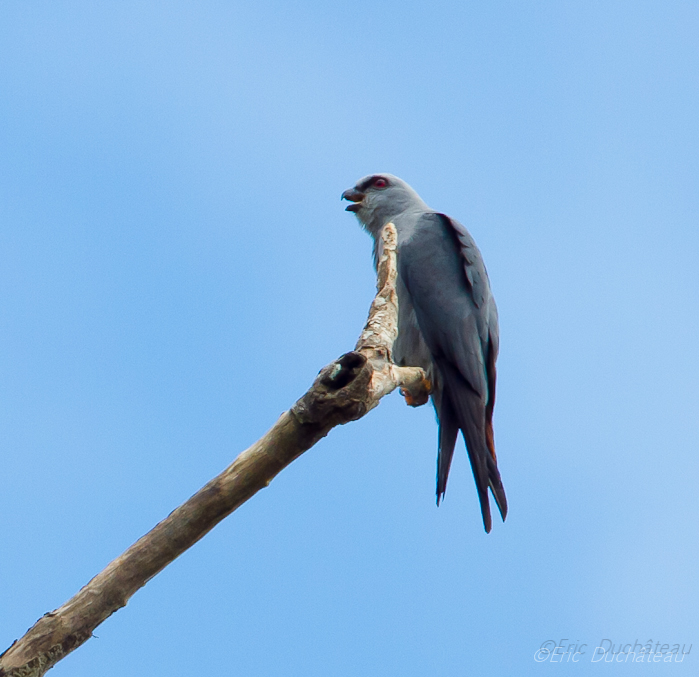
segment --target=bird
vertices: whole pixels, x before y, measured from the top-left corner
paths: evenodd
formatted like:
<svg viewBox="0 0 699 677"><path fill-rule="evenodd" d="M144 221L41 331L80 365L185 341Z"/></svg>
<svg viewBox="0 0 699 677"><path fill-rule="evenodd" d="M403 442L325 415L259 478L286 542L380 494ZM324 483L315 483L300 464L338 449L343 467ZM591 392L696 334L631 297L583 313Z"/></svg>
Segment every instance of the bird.
<svg viewBox="0 0 699 677"><path fill-rule="evenodd" d="M416 366L424 369L431 387L431 398L438 421L437 506L444 497L459 430L463 436L475 481L485 532L491 532L492 522L488 489L492 494L503 521L507 514L507 501L496 458L493 430L493 415L496 385L496 363L499 347L498 315L483 258L473 238L462 224L445 214L432 210L409 184L390 173L366 175L340 197L351 202L345 210L355 214L363 228L373 237L374 266L378 266L382 248L381 231L391 221L397 230L397 259L398 333L393 349L393 361L400 366ZM409 393L403 392L410 405Z"/></svg>

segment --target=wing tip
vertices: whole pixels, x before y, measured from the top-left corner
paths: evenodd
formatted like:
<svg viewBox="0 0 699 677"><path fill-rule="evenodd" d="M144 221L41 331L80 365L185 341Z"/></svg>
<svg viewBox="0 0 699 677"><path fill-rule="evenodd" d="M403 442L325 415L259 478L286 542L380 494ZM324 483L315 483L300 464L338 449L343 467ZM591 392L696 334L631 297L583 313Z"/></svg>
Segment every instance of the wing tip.
<svg viewBox="0 0 699 677"><path fill-rule="evenodd" d="M484 526L486 533L490 533L492 529L492 521L488 488L492 495L501 517L502 521L505 522L508 511L507 501L503 485L496 467L494 473L491 471L487 486L482 493L479 487L479 497Z"/></svg>
<svg viewBox="0 0 699 677"><path fill-rule="evenodd" d="M503 522L505 522L508 512L508 506L503 484L496 466L490 475L488 485Z"/></svg>

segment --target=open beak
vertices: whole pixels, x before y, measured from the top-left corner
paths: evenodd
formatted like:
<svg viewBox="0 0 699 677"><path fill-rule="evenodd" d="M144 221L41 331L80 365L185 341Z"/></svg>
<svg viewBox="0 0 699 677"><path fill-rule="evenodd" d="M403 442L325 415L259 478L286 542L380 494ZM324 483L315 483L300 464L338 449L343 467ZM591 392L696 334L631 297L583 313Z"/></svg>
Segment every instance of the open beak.
<svg viewBox="0 0 699 677"><path fill-rule="evenodd" d="M344 199L352 202L353 204L348 205L345 210L352 212L356 212L362 207L361 203L365 196L365 194L359 191L354 188L350 188L342 193L341 199Z"/></svg>

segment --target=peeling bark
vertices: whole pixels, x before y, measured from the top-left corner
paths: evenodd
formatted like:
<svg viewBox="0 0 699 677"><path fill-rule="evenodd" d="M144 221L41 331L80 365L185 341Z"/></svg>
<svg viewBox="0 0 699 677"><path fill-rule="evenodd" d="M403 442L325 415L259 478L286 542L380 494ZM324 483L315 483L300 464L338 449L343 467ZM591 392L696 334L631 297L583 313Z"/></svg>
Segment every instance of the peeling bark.
<svg viewBox="0 0 699 677"><path fill-rule="evenodd" d="M391 360L392 346L397 334L396 257L396 232L393 224L388 224L383 231L384 247L378 270L377 294L369 311L369 318L354 351L345 354L322 370L309 390L274 425L263 437L237 457L234 462L112 562L60 608L46 614L0 656L0 677L38 677L91 637L94 629L113 613L124 606L135 592L232 512L269 483L284 468L314 445L334 427L360 418L377 405L382 397L399 387L407 393L409 402L425 403L430 388L422 369L396 366Z"/></svg>

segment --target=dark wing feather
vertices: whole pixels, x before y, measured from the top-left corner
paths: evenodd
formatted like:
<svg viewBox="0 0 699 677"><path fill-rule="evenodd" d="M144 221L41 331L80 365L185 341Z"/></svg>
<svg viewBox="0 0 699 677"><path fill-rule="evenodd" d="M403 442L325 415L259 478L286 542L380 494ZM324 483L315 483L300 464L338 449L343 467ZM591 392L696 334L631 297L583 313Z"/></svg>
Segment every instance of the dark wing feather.
<svg viewBox="0 0 699 677"><path fill-rule="evenodd" d="M414 237L401 245L399 259L400 274L411 297L419 327L439 374L440 387L433 397L440 424L437 482L437 502L444 496L458 430L463 434L477 487L485 529L490 532L491 522L488 494L490 488L504 520L507 512L507 503L496 461L492 428L492 420L495 392L495 363L498 347L497 313L480 253L469 233L461 224L441 214L427 213L420 218Z"/></svg>

